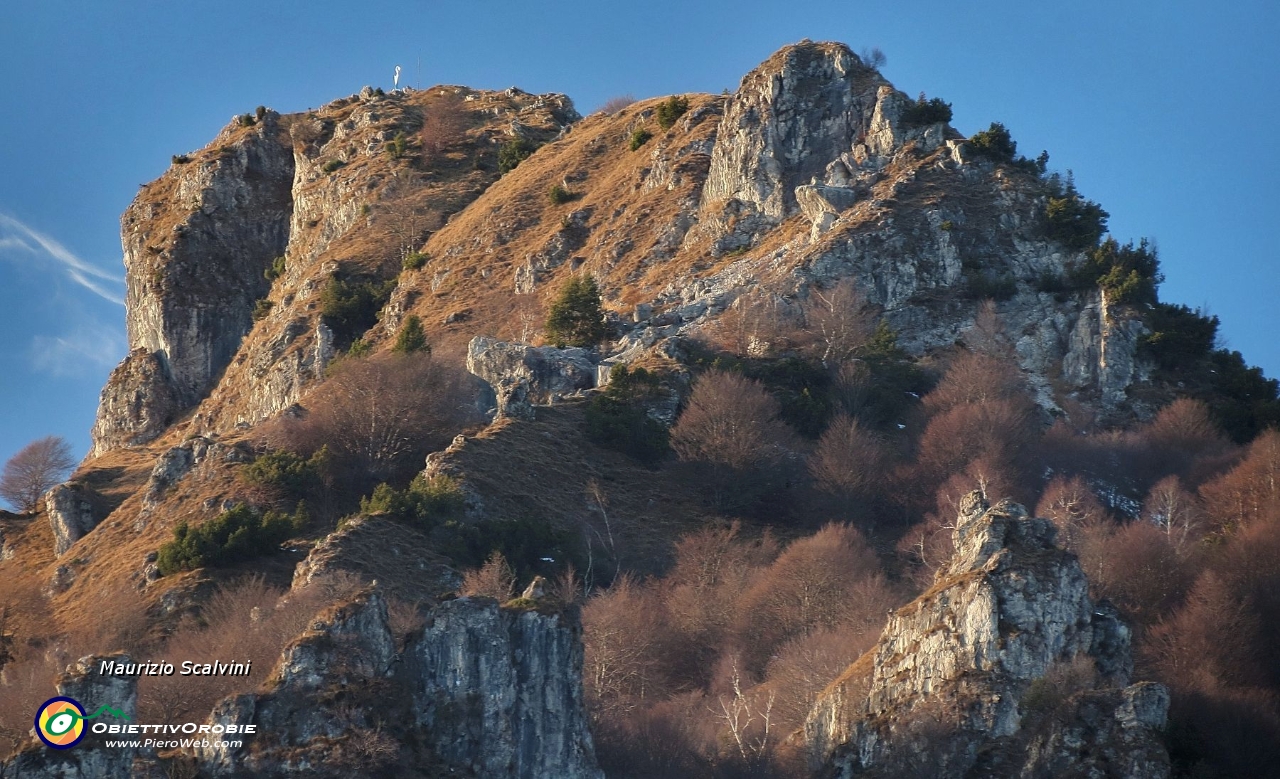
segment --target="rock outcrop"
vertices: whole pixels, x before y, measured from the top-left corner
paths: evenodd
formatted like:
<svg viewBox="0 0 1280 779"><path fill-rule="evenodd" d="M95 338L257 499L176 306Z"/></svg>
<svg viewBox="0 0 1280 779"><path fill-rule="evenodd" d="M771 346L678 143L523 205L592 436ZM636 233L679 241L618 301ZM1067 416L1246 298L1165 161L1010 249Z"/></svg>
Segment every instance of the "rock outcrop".
<svg viewBox="0 0 1280 779"><path fill-rule="evenodd" d="M157 438L184 410L175 391L164 354L137 347L132 350L110 376L101 393L99 406L92 434L91 456L98 456L114 448L144 444Z"/></svg>
<svg viewBox="0 0 1280 779"><path fill-rule="evenodd" d="M78 540L94 528L98 521L94 514L93 503L87 488L76 482L67 482L54 487L45 496L46 512L53 531L56 556L62 556Z"/></svg>
<svg viewBox="0 0 1280 779"><path fill-rule="evenodd" d="M826 166L852 150L856 141L867 133L883 78L841 43L803 44L785 48L746 77L725 108L711 160L710 171L702 193L702 234L728 234L731 220L740 236L751 238L737 223L747 222L757 230L779 223L798 207L794 188L826 173Z"/></svg>
<svg viewBox="0 0 1280 779"><path fill-rule="evenodd" d="M233 121L209 150L174 166L165 176L147 186L122 217L122 239L127 282L126 323L131 352L105 388L94 432L94 453L151 440L182 411L190 409L206 396L234 356L253 323L255 304L271 287L263 272L285 251L289 238L294 160L288 132L277 113L269 111L252 128Z"/></svg>
<svg viewBox="0 0 1280 779"><path fill-rule="evenodd" d="M55 750L35 741L17 754L7 766L0 766L6 776L15 776L24 779L91 779L134 776L135 759L144 756L143 750L129 746L105 746L104 741L112 736L105 734L94 734L86 721L84 739L72 749ZM99 675L103 662L131 663L130 658L122 654L84 657L67 669L56 683L57 694L77 700L87 715L91 715L104 705L121 713L124 718L116 718L108 712L101 715L109 726L135 722L137 705L136 678L131 676Z"/></svg>
<svg viewBox="0 0 1280 779"><path fill-rule="evenodd" d="M806 722L805 736L813 769L828 767L841 776L878 776L928 764L933 777L1074 775L1167 777L1170 763L1160 740L1168 705L1168 693L1159 684L1128 685L1132 667L1128 629L1108 605L1090 602L1086 579L1075 556L1054 546L1055 528L1049 520L1028 517L1023 507L1005 502L989 509L978 493L967 496L953 534L955 554L927 593L892 614L878 644L822 695Z"/></svg>
<svg viewBox="0 0 1280 779"><path fill-rule="evenodd" d="M563 615L503 609L490 600L464 598L440 604L430 615L422 636L405 651L418 719L437 754L449 764L468 767L480 777L603 779L597 768L581 691L582 649L576 624Z"/></svg>
<svg viewBox="0 0 1280 779"><path fill-rule="evenodd" d="M467 370L489 384L494 392L498 416L532 419L534 405L547 404L574 392L595 386L597 375L595 362L588 350L577 348L534 347L527 344L503 342L477 335L470 343L467 354Z"/></svg>
<svg viewBox="0 0 1280 779"><path fill-rule="evenodd" d="M228 698L214 709L210 724L259 725L259 733L238 750L223 746L198 751L203 769L211 776L281 775L302 770L318 776L347 776L352 769L365 773L398 766L438 767L444 775L482 776L497 779L604 779L597 767L582 698L581 674L582 654L578 623L570 616L504 609L492 600L463 598L442 603L424 613L425 622L399 646L389 627L386 605L376 589L369 589L314 622L312 628L289 645L265 693Z"/></svg>

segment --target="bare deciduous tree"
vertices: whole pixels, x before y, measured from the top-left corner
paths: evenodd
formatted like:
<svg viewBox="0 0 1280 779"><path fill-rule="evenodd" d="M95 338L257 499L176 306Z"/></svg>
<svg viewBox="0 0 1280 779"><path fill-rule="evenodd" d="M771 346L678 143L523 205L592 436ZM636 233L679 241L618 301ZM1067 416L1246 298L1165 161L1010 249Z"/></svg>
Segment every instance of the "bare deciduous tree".
<svg viewBox="0 0 1280 779"><path fill-rule="evenodd" d="M740 638L746 668L753 672L760 670L778 646L810 630L845 625L861 629L881 626L887 608L895 603L895 597L882 575L874 552L856 529L850 526L830 524L812 536L794 541L756 580L737 605L739 621L735 631Z"/></svg>
<svg viewBox="0 0 1280 779"><path fill-rule="evenodd" d="M859 57L864 65L870 68L878 70L884 66L887 62L887 57L883 51L878 47L871 47L860 50Z"/></svg>
<svg viewBox="0 0 1280 779"><path fill-rule="evenodd" d="M744 692L739 668L736 659L731 661L730 682L731 693L717 697L718 709L716 715L722 722L741 758L748 765L759 765L767 760L773 748L773 711L776 695L773 691L757 691Z"/></svg>
<svg viewBox="0 0 1280 779"><path fill-rule="evenodd" d="M764 357L789 347L797 334L796 323L790 321L782 303L771 296L756 290L739 297L711 326L712 340L721 348L741 357Z"/></svg>
<svg viewBox="0 0 1280 779"><path fill-rule="evenodd" d="M335 365L332 376L308 397L313 400L305 418L289 421L283 428L283 445L305 453L315 451L325 444L349 470L366 473L376 481L390 481L405 469L419 465L423 456L447 443L472 413L463 378L458 370L424 352L344 360Z"/></svg>
<svg viewBox="0 0 1280 779"><path fill-rule="evenodd" d="M862 427L854 417L841 412L832 421L821 437L815 450L809 461L809 471L822 489L848 496L863 492L884 478L885 449L878 436Z"/></svg>
<svg viewBox="0 0 1280 779"><path fill-rule="evenodd" d="M24 447L7 462L0 477L0 495L20 512L29 513L37 510L42 496L51 488L65 479L75 465L69 443L61 437L50 436L35 441Z"/></svg>
<svg viewBox="0 0 1280 779"><path fill-rule="evenodd" d="M1090 579L1091 587L1095 592L1108 598L1133 622L1140 626L1152 624L1162 618L1182 599L1191 583L1186 564L1180 559L1162 531L1149 522L1138 521L1116 528L1105 524L1085 528L1079 548L1080 561Z"/></svg>
<svg viewBox="0 0 1280 779"><path fill-rule="evenodd" d="M1204 534L1206 524L1198 499L1183 488L1178 476L1168 476L1152 487L1143 505L1143 516L1164 532L1171 546L1181 558L1190 554Z"/></svg>
<svg viewBox="0 0 1280 779"><path fill-rule="evenodd" d="M612 115L635 103L637 99L630 93L611 97L603 103L597 111L607 114Z"/></svg>
<svg viewBox="0 0 1280 779"><path fill-rule="evenodd" d="M939 414L965 404L974 404L1015 398L1025 394L1026 386L1018 369L1012 361L991 355L985 352L962 352L953 359L938 386L924 398L924 406L930 413Z"/></svg>
<svg viewBox="0 0 1280 779"><path fill-rule="evenodd" d="M661 605L652 592L623 575L606 591L592 599L583 610L584 642L584 689L597 719L607 719L635 708L641 700L659 694L662 688L657 651L662 631Z"/></svg>
<svg viewBox="0 0 1280 779"><path fill-rule="evenodd" d="M1058 528L1059 542L1069 550L1080 552L1086 530L1101 524L1112 525L1109 514L1087 483L1079 475L1069 478L1058 476L1050 480L1035 510L1035 515L1052 520Z"/></svg>
<svg viewBox="0 0 1280 779"><path fill-rule="evenodd" d="M873 309L869 306L851 278L844 278L827 291L813 287L801 307L805 327L816 344L816 352L823 365L830 367L840 365L851 359L867 342L874 331L877 318Z"/></svg>
<svg viewBox="0 0 1280 779"><path fill-rule="evenodd" d="M1280 430L1271 429L1262 433L1251 443L1244 459L1228 473L1201 487L1200 492L1204 499L1206 511L1218 528L1246 527L1257 522L1280 517Z"/></svg>
<svg viewBox="0 0 1280 779"><path fill-rule="evenodd" d="M515 590L515 572L501 553L495 550L481 567L464 573L460 594L467 596L479 596L495 598L500 602L506 602L513 597Z"/></svg>
<svg viewBox="0 0 1280 779"><path fill-rule="evenodd" d="M972 350L994 357L1007 359L1013 357L1014 352L1003 323L997 311L995 302L987 299L980 306L973 325L966 334L966 341Z"/></svg>
<svg viewBox="0 0 1280 779"><path fill-rule="evenodd" d="M780 648L770 661L766 671L767 685L778 693L775 707L782 732L791 732L802 726L818 695L835 679L874 644L881 628L865 629L846 624L834 627L814 630L788 642Z"/></svg>
<svg viewBox="0 0 1280 779"><path fill-rule="evenodd" d="M671 431L671 445L682 460L709 464L717 504L724 505L727 490L738 477L777 462L784 456L786 443L790 437L789 428L779 419L780 405L760 383L735 374L713 370L704 374L695 384L688 405Z"/></svg>
<svg viewBox="0 0 1280 779"><path fill-rule="evenodd" d="M1199 577L1189 595L1186 603L1172 618L1152 627L1145 643L1145 653L1156 669L1160 678L1178 689L1194 689L1213 690L1221 687L1257 684L1266 674L1259 663L1261 625L1257 616L1220 576L1210 570Z"/></svg>

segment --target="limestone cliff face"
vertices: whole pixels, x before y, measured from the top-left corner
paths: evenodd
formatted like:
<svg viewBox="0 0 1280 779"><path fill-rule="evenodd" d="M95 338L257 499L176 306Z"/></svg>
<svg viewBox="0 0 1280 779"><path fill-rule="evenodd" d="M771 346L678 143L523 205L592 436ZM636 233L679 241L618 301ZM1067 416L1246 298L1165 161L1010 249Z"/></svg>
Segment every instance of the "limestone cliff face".
<svg viewBox="0 0 1280 779"><path fill-rule="evenodd" d="M1030 518L1021 506L1005 503L989 509L976 492L968 497L953 534L956 552L934 586L917 600L893 613L878 644L823 694L810 715L804 731L812 768L831 767L840 776L887 775L919 763L931 764L937 777L1075 775L1168 777L1169 762L1159 737L1167 713L1168 693L1159 684L1129 684L1132 667L1128 629L1109 606L1089 601L1088 582L1074 556L1054 546L1054 527L1049 520ZM1084 752L1069 745L1088 742L1097 747Z"/></svg>
<svg viewBox="0 0 1280 779"><path fill-rule="evenodd" d="M595 386L598 377L595 363L589 350L578 348L533 347L526 344L507 343L481 336L472 340L468 347L466 366L469 372L486 382L493 390L498 415L529 419L533 416L532 403L546 404L575 392Z"/></svg>
<svg viewBox="0 0 1280 779"><path fill-rule="evenodd" d="M399 765L422 772L434 767L448 775L519 779L604 779L596 765L581 692L582 652L578 626L571 617L499 608L492 600L464 598L439 604L425 614L426 623L398 644L388 625L386 606L377 591L367 591L319 620L287 648L265 692L227 699L214 710L210 723L258 724L260 733L239 749L213 747L198 753L204 770L211 776L276 776L302 771L321 776L344 776L354 769L364 773ZM359 751L374 733L396 740L389 747L374 753Z"/></svg>
<svg viewBox="0 0 1280 779"><path fill-rule="evenodd" d="M430 614L421 636L405 652L418 719L438 755L450 764L467 766L479 776L537 778L554 776L566 779L604 779L596 767L581 686L582 648L577 624L563 616L499 608L493 601L466 598L443 603Z"/></svg>
<svg viewBox="0 0 1280 779"><path fill-rule="evenodd" d="M237 351L253 323L254 305L270 286L262 273L288 246L294 161L287 133L278 114L269 111L253 128L231 123L208 150L173 166L165 176L148 186L121 219L127 283L126 322L131 354L103 401L95 437L95 452L154 437L160 425L204 399ZM137 421L132 426L119 420L120 398L135 400Z"/></svg>
<svg viewBox="0 0 1280 779"><path fill-rule="evenodd" d="M698 334L747 292L763 293L787 310L816 289L851 277L869 302L882 306L903 347L917 355L962 342L987 287L1003 286L997 308L1015 343L1018 359L1043 408L1056 411L1062 388L1106 414L1127 413L1128 387L1145 378L1136 347L1145 327L1133 312L1105 304L1098 291L1055 295L1040 291L1042 279L1060 278L1080 258L1044 237L1045 196L1038 182L965 156L962 137L947 125L907 126L901 117L909 101L841 44L806 42L784 49L747 76L723 109L698 207L684 241L685 251L709 250L714 255L745 253L712 274L674 279L644 307L656 315L625 322L617 352L630 357L674 335Z"/></svg>
<svg viewBox="0 0 1280 779"><path fill-rule="evenodd" d="M71 481L54 487L45 496L46 513L53 531L56 555L61 556L80 538L93 529L97 523L88 490L82 485Z"/></svg>

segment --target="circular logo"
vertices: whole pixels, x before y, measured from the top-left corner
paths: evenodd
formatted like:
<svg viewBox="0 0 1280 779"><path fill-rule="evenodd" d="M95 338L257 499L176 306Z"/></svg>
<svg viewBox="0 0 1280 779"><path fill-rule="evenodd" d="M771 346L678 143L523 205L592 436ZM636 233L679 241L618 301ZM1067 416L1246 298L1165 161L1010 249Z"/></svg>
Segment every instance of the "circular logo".
<svg viewBox="0 0 1280 779"><path fill-rule="evenodd" d="M55 749L66 749L75 745L83 738L85 730L84 720L85 711L78 701L68 697L56 697L50 699L40 706L35 717L35 730L40 739L48 746Z"/></svg>

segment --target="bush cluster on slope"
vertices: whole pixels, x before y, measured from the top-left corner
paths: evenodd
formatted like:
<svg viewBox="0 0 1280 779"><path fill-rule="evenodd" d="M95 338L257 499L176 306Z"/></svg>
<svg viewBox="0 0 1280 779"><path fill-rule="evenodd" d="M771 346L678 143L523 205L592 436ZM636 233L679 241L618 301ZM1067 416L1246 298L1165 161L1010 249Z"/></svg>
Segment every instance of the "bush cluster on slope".
<svg viewBox="0 0 1280 779"><path fill-rule="evenodd" d="M376 323L379 312L389 299L396 285L394 280L380 283L374 280L331 277L322 290L320 300L321 314L340 340L349 341L357 337Z"/></svg>
<svg viewBox="0 0 1280 779"><path fill-rule="evenodd" d="M161 546L156 563L162 576L208 566L222 566L259 557L278 550L279 545L305 526L309 519L304 503L300 504L293 515L272 511L261 513L243 503L205 523L194 527L184 521L175 526L173 540Z"/></svg>
<svg viewBox="0 0 1280 779"><path fill-rule="evenodd" d="M661 460L669 450L668 433L665 426L649 416L648 405L662 390L660 378L642 367L631 372L624 364L613 367L607 388L593 398L586 412L588 435L596 443L622 452L650 465Z"/></svg>
<svg viewBox="0 0 1280 779"><path fill-rule="evenodd" d="M928 100L922 91L914 103L909 104L903 111L899 119L906 127L920 127L938 123L946 123L952 119L952 108L951 104L937 97Z"/></svg>

